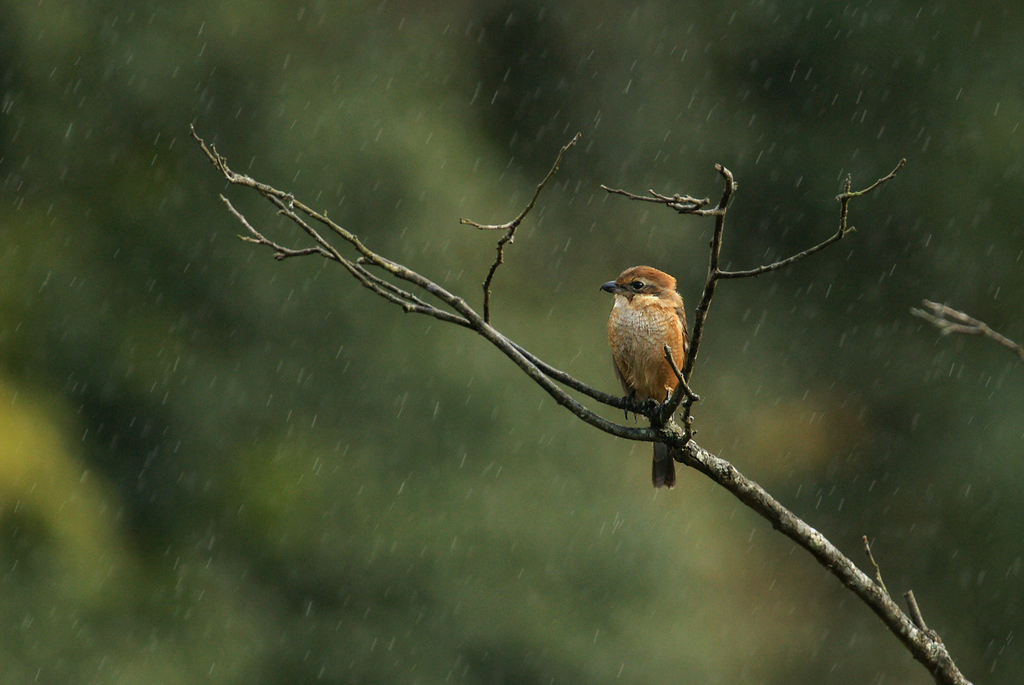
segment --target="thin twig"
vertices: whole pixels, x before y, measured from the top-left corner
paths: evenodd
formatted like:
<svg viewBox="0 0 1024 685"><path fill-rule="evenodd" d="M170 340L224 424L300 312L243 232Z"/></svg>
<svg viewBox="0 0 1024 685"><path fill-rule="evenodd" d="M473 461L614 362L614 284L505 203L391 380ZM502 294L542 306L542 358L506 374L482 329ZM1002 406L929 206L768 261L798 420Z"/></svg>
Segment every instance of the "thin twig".
<svg viewBox="0 0 1024 685"><path fill-rule="evenodd" d="M908 590L904 595L906 600L910 617L914 624L921 630L927 633L931 632L928 628L924 620L912 590Z"/></svg>
<svg viewBox="0 0 1024 685"><path fill-rule="evenodd" d="M552 166L542 181L538 184L530 201L517 217L504 224L490 225L481 224L465 218L460 219L461 224L469 225L482 230L492 230L505 231L504 235L498 240L496 247L496 256L482 285L484 295L483 302L483 322L490 323L490 309L491 283L498 268L503 262L505 245L513 242L516 229L534 207L541 192L557 171L562 160L567 150L576 144L582 135L578 132L570 141L561 148Z"/></svg>
<svg viewBox="0 0 1024 685"><path fill-rule="evenodd" d="M865 534L862 538L866 554L874 569L875 573L875 583L888 595L890 595L882 579L880 569L873 556L868 538Z"/></svg>
<svg viewBox="0 0 1024 685"><path fill-rule="evenodd" d="M678 383L682 385L685 396L685 402L692 403L700 401L700 397L691 390L682 372L678 367L672 355L672 349L667 343L664 347L665 358L677 379Z"/></svg>
<svg viewBox="0 0 1024 685"><path fill-rule="evenodd" d="M424 314L465 327L475 328L483 323L478 314L461 299L425 277L370 250L354 235L323 214L317 212L295 199L293 195L231 170L225 158L218 153L214 145L208 144L190 126L190 134L211 162L229 183L252 188L279 209L279 213L290 219L312 238L322 250L309 254L320 254L339 263L364 286L389 301L400 306L407 312ZM384 280L370 274L364 267L344 257L310 225L295 213L296 208L315 221L329 228L356 249L367 263L383 269L392 275L419 287L453 308L457 315L423 302L409 302L380 284ZM239 212L231 211L253 235L262 237ZM256 242L269 246L275 250L275 256L285 249L264 237L262 241L257 237Z"/></svg>
<svg viewBox="0 0 1024 685"><path fill-rule="evenodd" d="M1005 347L1024 360L1024 347L990 328L987 324L951 307L924 299L923 303L931 312L915 308L910 309L912 314L928 321L938 328L941 335L945 336L954 333L970 335L982 335Z"/></svg>
<svg viewBox="0 0 1024 685"><path fill-rule="evenodd" d="M707 198L699 199L694 197L677 195L667 196L660 194L653 190L648 190L650 197L631 193L621 189L615 189L601 184L601 188L611 194L616 194L624 196L631 200L657 203L662 204L680 213L685 214L707 215L711 210L702 209L711 201Z"/></svg>
<svg viewBox="0 0 1024 685"><path fill-rule="evenodd" d="M281 260L291 257L307 256L313 254L318 254L328 259L334 259L334 255L326 251L322 247L318 246L296 250L296 249L287 248L268 239L251 225L243 214L237 211L230 201L222 195L221 199L226 205L230 213L238 219L251 235L247 236L242 235L238 236L241 240L270 247L274 252L274 259Z"/></svg>

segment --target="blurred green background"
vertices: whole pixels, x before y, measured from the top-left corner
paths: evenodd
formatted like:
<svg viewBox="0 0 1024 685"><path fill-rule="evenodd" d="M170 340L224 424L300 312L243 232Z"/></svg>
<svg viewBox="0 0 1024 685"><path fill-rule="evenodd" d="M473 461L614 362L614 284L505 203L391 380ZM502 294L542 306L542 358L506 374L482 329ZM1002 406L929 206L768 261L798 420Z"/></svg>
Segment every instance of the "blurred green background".
<svg viewBox="0 0 1024 685"><path fill-rule="evenodd" d="M704 281L711 222L605 195L599 185L719 197L716 161L731 168L740 186L729 215L723 261L745 269L803 249L834 232L842 179L864 188L906 156L909 164L884 190L853 202L848 240L780 274L720 285L694 377L699 441L753 477L862 564L861 535L870 536L887 585L897 597L912 587L928 620L975 683L1020 683L1024 506L1024 367L1009 353L982 339L943 338L908 312L924 298L948 302L1023 340L1024 5L1011 3L801 2L379 2L8 0L0 3L0 652L2 682L147 683L930 683L930 678L866 608L805 554L707 480L687 470L673 492L651 490L648 447L611 438L574 420L488 345L466 331L402 313L318 258L278 261L234 237L242 230L217 197L223 192L261 228L290 246L307 244L255 196L226 185L187 135L190 122L239 170L294 193L390 255L477 304L496 240L457 221L504 222L517 214L565 141L583 135L519 234L494 282L493 323L546 360L607 391L616 391L604 334L610 300L598 285L643 262L673 273L691 308Z"/></svg>

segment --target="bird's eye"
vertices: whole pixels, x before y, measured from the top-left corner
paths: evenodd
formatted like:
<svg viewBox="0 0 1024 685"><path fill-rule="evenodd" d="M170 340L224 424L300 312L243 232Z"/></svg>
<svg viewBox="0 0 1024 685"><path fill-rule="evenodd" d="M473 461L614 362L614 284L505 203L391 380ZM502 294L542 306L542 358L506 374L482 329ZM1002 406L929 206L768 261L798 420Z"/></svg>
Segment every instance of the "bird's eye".
<svg viewBox="0 0 1024 685"><path fill-rule="evenodd" d="M629 285L635 291L639 291L643 289L645 284L642 281L636 280Z"/></svg>

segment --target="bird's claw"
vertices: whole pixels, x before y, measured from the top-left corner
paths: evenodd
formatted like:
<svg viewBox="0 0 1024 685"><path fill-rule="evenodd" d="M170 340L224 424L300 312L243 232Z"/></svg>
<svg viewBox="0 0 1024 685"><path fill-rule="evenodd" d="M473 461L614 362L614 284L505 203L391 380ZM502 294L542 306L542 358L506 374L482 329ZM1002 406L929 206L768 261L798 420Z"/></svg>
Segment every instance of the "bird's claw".
<svg viewBox="0 0 1024 685"><path fill-rule="evenodd" d="M646 415L651 415L658 411L658 410L661 405L662 404L653 399L645 399L641 404L642 413Z"/></svg>

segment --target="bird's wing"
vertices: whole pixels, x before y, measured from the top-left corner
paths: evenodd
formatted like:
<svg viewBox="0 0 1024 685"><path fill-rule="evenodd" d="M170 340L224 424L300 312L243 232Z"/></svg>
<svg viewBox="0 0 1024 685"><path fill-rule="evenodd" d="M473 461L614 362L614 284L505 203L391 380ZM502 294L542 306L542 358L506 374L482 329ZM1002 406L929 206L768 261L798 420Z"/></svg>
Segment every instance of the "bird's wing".
<svg viewBox="0 0 1024 685"><path fill-rule="evenodd" d="M630 396L633 394L633 390L629 386L613 354L612 361L615 374L623 389L625 395Z"/></svg>
<svg viewBox="0 0 1024 685"><path fill-rule="evenodd" d="M685 359L685 355L688 351L689 345L689 335L685 310L685 309L682 305L675 310L676 315L679 320L682 329L683 345L684 349L680 359L676 362L681 366Z"/></svg>

